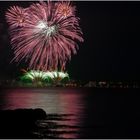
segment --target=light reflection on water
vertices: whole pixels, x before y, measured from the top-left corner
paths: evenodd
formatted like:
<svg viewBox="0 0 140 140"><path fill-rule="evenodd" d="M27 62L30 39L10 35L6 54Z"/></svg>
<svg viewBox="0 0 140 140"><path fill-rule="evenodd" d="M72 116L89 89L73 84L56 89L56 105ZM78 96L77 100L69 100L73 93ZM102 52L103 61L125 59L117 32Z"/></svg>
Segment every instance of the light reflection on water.
<svg viewBox="0 0 140 140"><path fill-rule="evenodd" d="M83 100L84 98L84 94L82 94L80 90L68 89L70 90L62 89L14 89L6 90L5 93L1 94L1 98L3 98L3 102L0 104L0 108L5 110L9 109L26 108L42 108L47 114L51 116L51 119L45 120L41 120L37 123L40 127L44 127L44 131L38 132L34 132L36 133L44 135L47 139L48 134L45 134L45 125L47 125L51 123L51 126L53 123L53 127L50 128L50 132L51 131L57 135L56 137L63 138L78 138L79 126L83 125L82 124L82 116L84 108L84 104ZM50 133L49 136L51 135Z"/></svg>

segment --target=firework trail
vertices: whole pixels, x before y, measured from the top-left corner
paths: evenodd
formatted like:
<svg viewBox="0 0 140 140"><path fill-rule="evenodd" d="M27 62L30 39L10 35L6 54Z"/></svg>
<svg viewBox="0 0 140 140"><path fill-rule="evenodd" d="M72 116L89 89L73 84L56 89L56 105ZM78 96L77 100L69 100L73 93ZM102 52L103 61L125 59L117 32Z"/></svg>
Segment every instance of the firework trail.
<svg viewBox="0 0 140 140"><path fill-rule="evenodd" d="M31 5L28 8L24 9L20 7L16 6L12 7L7 11L6 16L7 21L10 26L11 42L15 55L12 61L21 62L24 58L29 64L29 69L42 70L46 71L49 70L55 70L59 68L64 71L66 62L71 59L71 54L76 54L78 47L76 41L83 42L82 32L79 26L79 18L75 16L75 6L72 6L70 2L50 2L44 3L46 2L35 3Z"/></svg>

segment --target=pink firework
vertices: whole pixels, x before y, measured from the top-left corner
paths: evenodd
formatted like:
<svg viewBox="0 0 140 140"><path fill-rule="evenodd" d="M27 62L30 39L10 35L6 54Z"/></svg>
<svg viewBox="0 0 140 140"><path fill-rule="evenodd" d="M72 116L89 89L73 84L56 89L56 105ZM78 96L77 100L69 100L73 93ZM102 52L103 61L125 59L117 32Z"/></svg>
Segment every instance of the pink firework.
<svg viewBox="0 0 140 140"><path fill-rule="evenodd" d="M72 7L70 3L71 2L65 2L61 1L63 2L56 3L57 8L56 9L56 13L62 18L66 18L73 15L74 17L75 11L75 6Z"/></svg>
<svg viewBox="0 0 140 140"><path fill-rule="evenodd" d="M6 14L6 18L8 23L9 23L11 28L20 27L24 26L25 24L26 18L28 18L26 11L26 9L21 8L23 7L16 6L14 6L10 8Z"/></svg>
<svg viewBox="0 0 140 140"><path fill-rule="evenodd" d="M14 50L15 56L13 59L17 62L21 62L22 58L29 62L29 68L31 69L48 71L46 70L55 70L61 67L61 71L65 69L66 62L71 59L71 54L76 54L78 46L76 42L76 40L82 42L83 40L82 36L82 32L79 26L79 20L80 19L75 16L75 7L70 4L70 2L51 2L49 1L48 3L42 2L33 4L28 8L24 11L24 9L21 10L22 16L19 17L21 18L14 19L12 18L17 17L17 12L16 10L20 8L12 8L8 11L6 15L8 23L13 27L15 27L11 29L11 42ZM23 22L21 27L20 25L21 25L19 21Z"/></svg>

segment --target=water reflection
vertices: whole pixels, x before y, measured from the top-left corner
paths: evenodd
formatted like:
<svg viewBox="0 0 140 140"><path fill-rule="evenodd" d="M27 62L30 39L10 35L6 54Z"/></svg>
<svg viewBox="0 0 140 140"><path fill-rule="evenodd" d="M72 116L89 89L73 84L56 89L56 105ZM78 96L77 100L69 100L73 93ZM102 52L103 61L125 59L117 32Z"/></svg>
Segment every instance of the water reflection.
<svg viewBox="0 0 140 140"><path fill-rule="evenodd" d="M3 102L4 103L0 104L1 109L7 109L28 108L41 108L46 111L48 115L46 119L47 120L38 120L36 125L40 128L38 130L33 132L33 133L41 138L78 138L78 133L80 132L80 128L82 121L82 116L84 108L83 100L84 96L79 90L69 89L71 90L61 89L14 89L12 90L6 90L5 93L1 94L2 99L3 97Z"/></svg>

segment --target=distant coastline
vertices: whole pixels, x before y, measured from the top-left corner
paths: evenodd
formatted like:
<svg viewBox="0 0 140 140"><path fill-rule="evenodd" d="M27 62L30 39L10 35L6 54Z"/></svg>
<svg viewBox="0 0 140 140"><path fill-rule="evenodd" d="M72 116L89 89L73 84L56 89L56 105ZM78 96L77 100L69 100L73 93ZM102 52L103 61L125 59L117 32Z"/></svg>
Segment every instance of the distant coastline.
<svg viewBox="0 0 140 140"><path fill-rule="evenodd" d="M105 81L85 81L69 80L68 82L64 83L47 84L45 83L24 83L20 81L16 80L0 80L0 87L3 88L54 88L58 87L69 88L140 88L140 83L136 81L107 81L103 80Z"/></svg>

